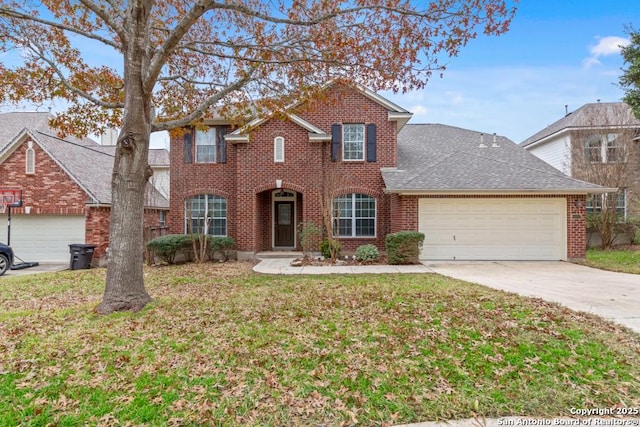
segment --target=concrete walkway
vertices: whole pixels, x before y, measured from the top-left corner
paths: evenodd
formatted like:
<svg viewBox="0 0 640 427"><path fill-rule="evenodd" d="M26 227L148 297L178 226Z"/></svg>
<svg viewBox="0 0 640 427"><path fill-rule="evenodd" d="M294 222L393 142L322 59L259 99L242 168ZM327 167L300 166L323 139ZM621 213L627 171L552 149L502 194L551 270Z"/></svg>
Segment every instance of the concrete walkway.
<svg viewBox="0 0 640 427"><path fill-rule="evenodd" d="M22 269L16 270L7 270L5 274L1 277L7 277L28 275L49 272L54 272L63 271L69 269L69 263L39 263L38 266Z"/></svg>
<svg viewBox="0 0 640 427"><path fill-rule="evenodd" d="M267 274L285 274L289 275L312 274L371 274L394 273L433 273L433 271L424 265L380 265L358 266L311 266L293 267L289 264L293 261L293 258L268 258L263 260L254 267L254 271Z"/></svg>

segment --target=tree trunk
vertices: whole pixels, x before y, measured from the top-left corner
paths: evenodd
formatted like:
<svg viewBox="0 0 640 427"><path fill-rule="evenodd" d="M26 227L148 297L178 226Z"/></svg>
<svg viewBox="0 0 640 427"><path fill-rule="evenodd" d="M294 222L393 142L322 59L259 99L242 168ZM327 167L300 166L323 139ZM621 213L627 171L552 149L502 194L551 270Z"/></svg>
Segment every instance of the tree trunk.
<svg viewBox="0 0 640 427"><path fill-rule="evenodd" d="M129 6L134 9L130 15L132 19L129 26L124 55L125 65L125 103L122 128L117 143L111 187L112 191L109 254L106 284L103 300L96 310L101 314L127 310L140 311L151 299L145 288L143 277L143 260L144 248L143 231L146 185L151 174L148 164L148 152L152 118L151 90L143 86L144 66L149 63L145 59L146 34L150 7L142 2L134 2Z"/></svg>

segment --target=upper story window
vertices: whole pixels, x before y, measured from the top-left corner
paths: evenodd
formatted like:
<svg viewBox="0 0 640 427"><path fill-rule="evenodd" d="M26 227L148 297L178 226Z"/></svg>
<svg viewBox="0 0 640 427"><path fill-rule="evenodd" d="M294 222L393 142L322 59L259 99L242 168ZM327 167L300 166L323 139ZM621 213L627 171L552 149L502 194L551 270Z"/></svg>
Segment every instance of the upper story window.
<svg viewBox="0 0 640 427"><path fill-rule="evenodd" d="M587 138L584 143L585 149L585 157L588 162L595 163L612 163L625 161L625 155L624 144L619 139L617 134L609 134L605 135L593 135Z"/></svg>
<svg viewBox="0 0 640 427"><path fill-rule="evenodd" d="M610 163L617 162L625 162L625 153L624 146L619 139L617 134L607 134L606 161Z"/></svg>
<svg viewBox="0 0 640 427"><path fill-rule="evenodd" d="M370 196L363 194L353 193L334 198L333 211L334 226L338 236L343 237L375 237L376 233L376 199Z"/></svg>
<svg viewBox="0 0 640 427"><path fill-rule="evenodd" d="M26 164L25 165L25 173L30 175L35 174L35 152L33 148L33 143L32 141L28 141L28 147L26 151L25 160Z"/></svg>
<svg viewBox="0 0 640 427"><path fill-rule="evenodd" d="M348 161L364 161L365 157L365 128L364 124L343 124L343 133L342 137L343 143L343 160Z"/></svg>
<svg viewBox="0 0 640 427"><path fill-rule="evenodd" d="M229 126L215 126L205 130L195 129L197 130L189 129L185 130L183 137L183 161L185 164L198 163L227 163L227 144L224 137L229 131Z"/></svg>
<svg viewBox="0 0 640 427"><path fill-rule="evenodd" d="M197 163L216 163L216 128L210 128L206 131L200 130L196 130L195 135L196 156L194 161Z"/></svg>
<svg viewBox="0 0 640 427"><path fill-rule="evenodd" d="M336 162L340 160L348 162L359 162L363 161L372 162L377 162L377 127L373 122L368 124L332 124L331 129L331 161Z"/></svg>
<svg viewBox="0 0 640 427"><path fill-rule="evenodd" d="M279 162L283 162L285 161L284 142L284 138L282 137L276 137L274 140L274 162L278 163Z"/></svg>

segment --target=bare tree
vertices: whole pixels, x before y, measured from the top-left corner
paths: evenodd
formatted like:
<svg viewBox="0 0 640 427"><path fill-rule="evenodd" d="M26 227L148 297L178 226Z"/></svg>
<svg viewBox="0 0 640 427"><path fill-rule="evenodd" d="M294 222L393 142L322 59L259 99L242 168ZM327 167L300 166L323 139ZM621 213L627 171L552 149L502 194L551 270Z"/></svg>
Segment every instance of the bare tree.
<svg viewBox="0 0 640 427"><path fill-rule="evenodd" d="M572 146L572 175L577 178L603 186L618 189L610 193L593 195L588 199L589 203L587 207L588 223L600 236L602 249L609 249L621 232L626 231L624 225L626 221L625 214L627 208L632 208L639 203L640 179L640 144L638 140L640 125L629 106L623 103L613 103L601 104L587 104L582 115L583 120L571 134Z"/></svg>
<svg viewBox="0 0 640 427"><path fill-rule="evenodd" d="M224 115L242 117L250 100L260 99L256 111L276 110L298 98L318 95L320 84L336 77L348 77L375 90L409 90L424 87L433 72L442 72L441 57L455 56L480 30L489 35L505 33L516 9L504 0L433 0L429 1L379 0L356 2L333 0L270 1L256 0L215 1L211 0L63 0L34 2L19 0L0 1L0 53L15 49L14 62L0 63L0 101L43 103L56 97L70 107L52 121L62 132L75 134L100 133L106 127L120 127L112 178L112 202L110 224L110 254L104 296L97 310L101 313L141 309L151 300L143 281L143 230L144 189L151 172L147 164L150 132L186 127L217 110ZM88 63L97 51L107 56L103 64Z"/></svg>
<svg viewBox="0 0 640 427"><path fill-rule="evenodd" d="M321 196L321 204L324 233L328 242L331 261L334 263L339 255L339 243L338 239L341 213L340 204L336 202L336 198L340 195L338 190L342 189L349 180L345 174L341 173L334 168L325 167L323 169Z"/></svg>

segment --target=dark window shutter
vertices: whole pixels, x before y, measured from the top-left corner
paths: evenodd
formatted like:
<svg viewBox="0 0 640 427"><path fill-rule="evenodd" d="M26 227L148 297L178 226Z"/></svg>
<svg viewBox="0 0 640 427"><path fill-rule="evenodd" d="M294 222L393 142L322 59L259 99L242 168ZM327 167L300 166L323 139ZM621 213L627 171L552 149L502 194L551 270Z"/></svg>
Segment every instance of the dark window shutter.
<svg viewBox="0 0 640 427"><path fill-rule="evenodd" d="M184 163L187 164L193 163L193 156L192 143L193 137L191 128L184 134L183 139L184 146L183 149Z"/></svg>
<svg viewBox="0 0 640 427"><path fill-rule="evenodd" d="M366 152L367 162L376 162L376 124L367 124L366 129L366 146L367 154Z"/></svg>
<svg viewBox="0 0 640 427"><path fill-rule="evenodd" d="M342 130L340 124L333 124L331 128L331 134L332 138L331 141L331 160L334 162L338 161L340 155L341 135Z"/></svg>
<svg viewBox="0 0 640 427"><path fill-rule="evenodd" d="M224 137L229 131L229 126L219 126L216 130L216 139L217 137L216 146L216 157L217 163L226 163L227 159L227 145L226 141Z"/></svg>

